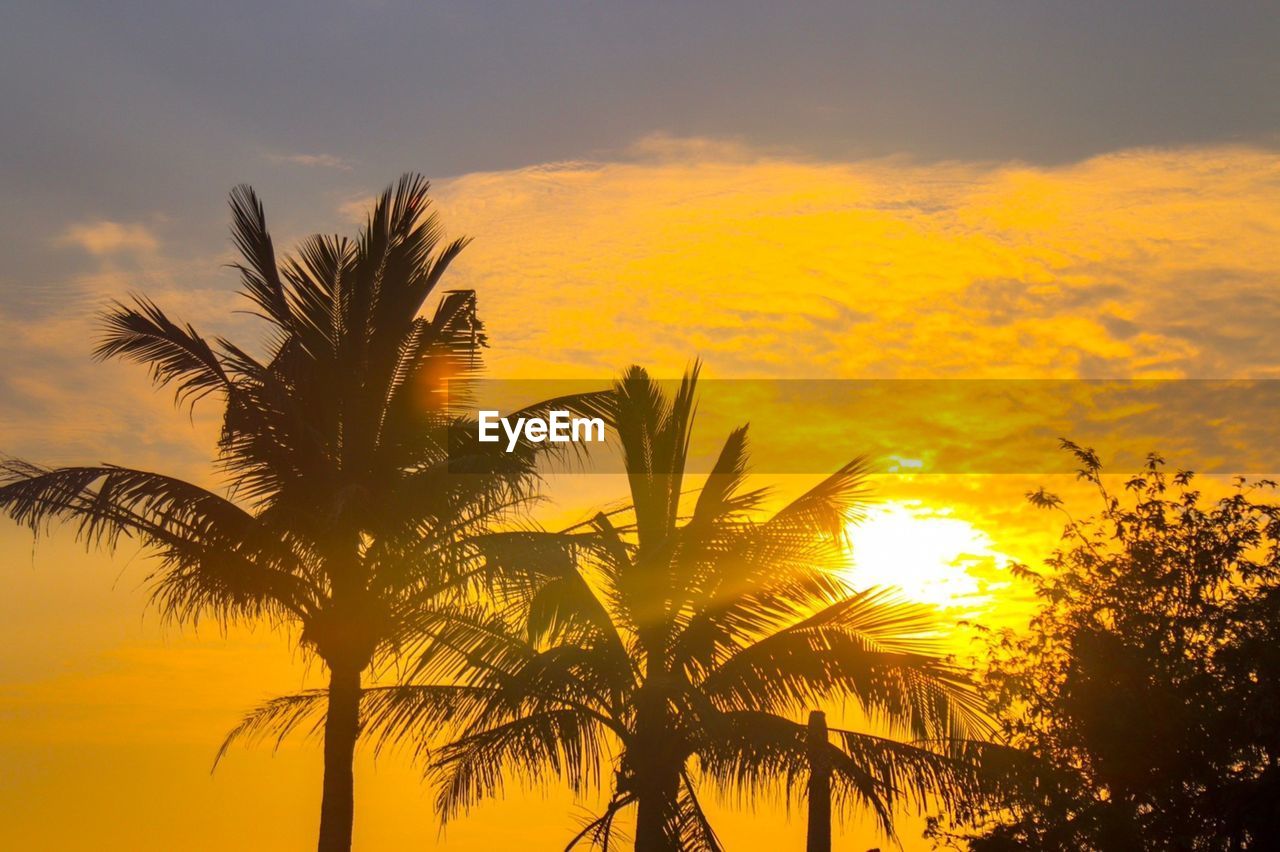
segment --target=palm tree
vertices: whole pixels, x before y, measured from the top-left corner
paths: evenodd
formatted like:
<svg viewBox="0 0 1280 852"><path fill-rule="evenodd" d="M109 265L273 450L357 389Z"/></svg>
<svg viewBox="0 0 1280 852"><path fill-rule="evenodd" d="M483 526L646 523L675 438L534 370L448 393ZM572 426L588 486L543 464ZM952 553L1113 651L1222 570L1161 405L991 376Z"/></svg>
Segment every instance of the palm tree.
<svg viewBox="0 0 1280 852"><path fill-rule="evenodd" d="M324 774L318 849L350 850L353 815L353 752L359 731L362 677L377 658L393 654L412 619L453 590L464 590L483 566L481 553L493 524L531 496L534 478L532 447L508 455L479 444L445 391L448 378L463 379L477 369L484 338L472 291L446 291L429 317L419 314L466 240L445 241L423 177L410 174L382 193L357 240L317 235L304 241L293 256L278 264L261 203L250 187L236 188L230 198L241 288L267 329L261 358L222 338L208 340L142 297L108 310L98 358L121 357L148 365L157 385L174 387L180 405L217 394L225 407L217 461L228 483L225 495L161 474L114 466L47 469L13 459L5 463L0 508L39 533L54 519L72 520L83 540L112 548L124 537L136 537L159 557L152 580L154 600L165 615L183 623L211 617L221 623L257 621L296 626L302 649L317 656L329 671L324 728ZM589 396L547 404L596 412L603 399Z"/></svg>
<svg viewBox="0 0 1280 852"><path fill-rule="evenodd" d="M579 794L598 784L607 755L618 756L608 806L568 844L589 840L606 846L619 810L636 805L636 850L719 849L719 843L700 803L700 785L752 794L782 787L794 798L803 795L814 763L822 765L824 790L871 807L889 834L896 802L937 796L949 804L973 785L972 765L958 754L929 744L962 745L982 723L976 699L959 673L938 656L925 634L933 627L929 611L875 590L852 593L843 577L842 535L865 500L863 465L852 462L765 521L752 519L766 494L746 488L746 427L731 432L686 518L681 511L697 366L670 397L641 369L632 367L615 387L618 435L626 459L631 495L627 524L614 523L622 511L597 514L588 527L542 536L543 558L524 558L524 572L503 569L493 604L419 620L427 652L408 683L367 693L368 732L382 744L414 742L440 784L438 806L445 819L499 791L508 775L534 781L557 775ZM846 697L855 700L870 719L914 742L837 728L815 741L803 719L806 709ZM277 698L249 717L232 736L283 734L308 719L318 696ZM447 721L458 733L443 742L439 730Z"/></svg>

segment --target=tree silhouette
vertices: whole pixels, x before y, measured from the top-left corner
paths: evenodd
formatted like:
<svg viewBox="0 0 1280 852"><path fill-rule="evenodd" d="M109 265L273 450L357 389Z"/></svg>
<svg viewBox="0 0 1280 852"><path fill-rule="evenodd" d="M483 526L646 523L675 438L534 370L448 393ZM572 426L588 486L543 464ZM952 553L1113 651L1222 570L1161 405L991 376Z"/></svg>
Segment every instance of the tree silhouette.
<svg viewBox="0 0 1280 852"><path fill-rule="evenodd" d="M1280 704L1280 505L1274 500L1275 482L1240 479L1216 501L1207 499L1190 471L1167 472L1162 459L1152 454L1145 468L1111 488L1094 451L1064 441L1080 464L1080 476L1095 488L1100 511L1079 521L1069 515L1061 544L1047 560L1044 575L1028 573L1041 602L1027 630L993 633L987 683L1005 734L1047 766L1000 807L988 812L985 830L966 839L973 850L1206 850L1273 849L1280 843ZM1034 504L1066 511L1060 499L1041 490L1029 495Z"/></svg>
<svg viewBox="0 0 1280 852"><path fill-rule="evenodd" d="M542 548L542 558L522 558L523 572L504 566L491 604L449 614L436 612L422 626L428 651L405 685L373 689L366 696L367 731L381 744L413 742L439 784L438 806L445 819L501 790L507 777L536 781L558 776L579 794L600 784L607 755L618 755L607 808L570 841L607 844L619 811L635 804L637 850L720 849L700 801L700 785L752 795L781 787L793 798L803 796L816 755L836 800L866 804L889 834L896 804L936 796L949 802L976 786L963 741L983 724L965 679L937 655L926 635L933 625L928 608L897 601L884 591L850 592L840 540L865 498L863 465L851 463L766 520L753 519L766 494L748 488L746 427L731 433L685 518L681 506L698 368L694 367L671 397L641 369L633 366L615 386L618 434L629 472L631 506L560 534L527 533L526 550ZM872 718L913 742L837 728L816 742L804 720L808 707L850 697ZM247 719L234 736L282 735L310 718L324 698L316 693L273 700Z"/></svg>
<svg viewBox="0 0 1280 852"><path fill-rule="evenodd" d="M392 653L419 614L452 592L465 589L487 565L481 552L494 523L532 494L534 451L526 445L510 455L477 443L445 391L448 379L463 379L477 369L484 338L472 291L446 291L429 317L418 315L466 240L445 241L422 177L410 173L380 195L358 239L314 235L278 264L262 206L250 187L236 188L230 198L242 291L267 326L262 358L222 338L209 341L144 298L109 309L97 355L146 363L157 385L174 387L180 405L217 395L225 406L217 462L228 483L227 497L162 474L111 466L46 469L21 461L5 462L0 508L40 533L55 519L72 520L82 540L112 548L125 536L140 539L159 559L151 579L154 600L166 616L184 623L210 617L221 623L260 621L298 626L301 646L321 659L329 672L324 732L324 777L318 848L324 852L350 849L353 811L353 751L359 731L362 675L379 655ZM592 412L608 409L604 397L586 396L556 402L557 407Z"/></svg>

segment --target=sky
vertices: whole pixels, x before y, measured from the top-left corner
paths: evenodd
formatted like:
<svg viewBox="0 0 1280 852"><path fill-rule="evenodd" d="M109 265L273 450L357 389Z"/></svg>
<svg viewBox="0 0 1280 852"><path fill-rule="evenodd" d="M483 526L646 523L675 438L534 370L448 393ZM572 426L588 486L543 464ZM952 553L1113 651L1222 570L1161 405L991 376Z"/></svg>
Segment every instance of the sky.
<svg viewBox="0 0 1280 852"><path fill-rule="evenodd" d="M371 196L406 169L427 173L448 231L475 238L451 271L449 286L476 288L493 345L488 360L497 377L606 379L633 361L670 376L701 356L708 380L1279 379L1280 265L1280 11L1265 3L540 3L76 4L17 0L0 9L0 451L51 463L114 461L213 482L208 465L217 411L177 412L136 367L91 361L95 314L108 300L141 291L203 330L253 340L254 325L237 311L225 199L236 183L256 186L280 247L313 232L354 231ZM281 850L309 845L318 789L318 751L307 742L238 753L212 777L207 770L222 733L254 702L314 682L280 635L168 629L146 614L141 557L88 555L65 535L42 540L0 524L0 801L0 847L129 850L241 848L250 829ZM921 595L956 604L952 616L1025 602L1006 577L1009 562L1041 559L1055 539L1055 520L1024 505L1023 493L1043 481L1069 490L1070 480L1022 463L989 425L974 417L945 424L950 456L982 459L972 469L884 478L862 557L875 583L916 571ZM367 849L488 848L517 836L551 845L579 810L563 793L516 795L437 835L426 791L406 761L362 756L357 837ZM1265 443L1264 422L1185 397L1175 405L1129 401L1112 431L1065 416L1052 424L1086 440L1178 432L1174 447L1188 464L1226 464ZM821 437L851 455L918 431L925 408L878 406ZM752 435L784 493L803 484L787 461L795 425L778 406L753 416ZM802 826L775 807L765 829L729 819L729 849L799 842ZM612 494L604 480L563 488L550 513L575 518ZM930 534L911 551L915 566L895 567L893 542L907 531ZM735 413L706 409L707 432L722 435ZM854 822L849 842L873 839Z"/></svg>

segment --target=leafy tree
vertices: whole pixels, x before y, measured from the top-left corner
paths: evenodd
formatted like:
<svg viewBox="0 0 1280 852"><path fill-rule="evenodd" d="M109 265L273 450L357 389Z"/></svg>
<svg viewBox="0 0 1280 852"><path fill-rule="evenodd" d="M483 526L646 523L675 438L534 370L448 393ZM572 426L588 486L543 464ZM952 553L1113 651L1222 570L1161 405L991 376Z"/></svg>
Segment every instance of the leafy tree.
<svg viewBox="0 0 1280 852"><path fill-rule="evenodd" d="M466 240L446 241L420 176L407 175L380 196L358 240L314 235L278 264L261 203L249 187L232 192L233 239L241 255L241 290L268 329L260 358L225 339L208 340L142 297L107 311L98 355L146 363L157 385L174 387L179 404L217 396L225 407L217 461L228 483L226 496L163 474L112 466L46 469L21 461L6 462L0 508L40 532L56 518L72 520L81 539L113 549L124 536L141 540L159 559L152 577L154 600L166 616L183 623L210 618L221 624L255 621L294 626L302 648L322 660L329 673L324 733L324 776L319 838L321 852L350 849L353 811L353 751L359 731L362 676L379 656L393 655L419 613L467 586L485 565L480 548L493 526L532 494L535 473L530 447L508 455L478 444L444 392L447 378L464 378L478 368L484 338L472 291L448 291L428 317L419 315ZM556 405L586 412L607 409L604 397L580 397Z"/></svg>
<svg viewBox="0 0 1280 852"><path fill-rule="evenodd" d="M840 542L865 499L863 466L854 461L766 520L756 519L765 492L746 488L748 459L745 427L731 433L690 508L683 498L697 371L695 367L671 397L640 368L632 367L615 387L618 431L630 481L631 505L562 534L531 534L525 551L540 547L545 559L522 558L526 571L495 570L494 605L462 613L433 613L421 625L429 651L406 685L373 690L365 697L369 731L381 744L414 742L439 784L439 808L446 818L502 790L506 779L564 779L577 794L599 786L609 757L616 757L607 808L572 840L607 844L619 811L634 804L638 850L719 849L719 841L700 804L703 785L750 796L781 789L795 799L803 795L816 754L836 798L871 807L889 834L896 805L935 796L952 803L975 783L963 740L982 728L974 697L961 673L940 658L927 635L934 627L929 610L876 590L851 592ZM824 742L814 743L805 720L809 707L847 697L890 732L885 736L835 728ZM305 722L323 697L316 694L279 698L248 719L235 736L280 734Z"/></svg>
<svg viewBox="0 0 1280 852"><path fill-rule="evenodd" d="M1231 494L1210 502L1187 471L1168 473L1157 455L1114 494L1093 451L1065 442L1081 463L1080 476L1095 487L1102 504L1099 514L1080 521L1070 519L1043 576L1029 573L1041 602L1028 631L995 634L987 682L1008 738L1041 758L1050 769L1026 784L1010 810L989 814L991 824L970 845L973 850L1212 850L1271 849L1280 845L1280 701L1280 507L1269 500L1274 482L1237 480ZM1029 496L1036 505L1062 509L1062 500L1041 490Z"/></svg>

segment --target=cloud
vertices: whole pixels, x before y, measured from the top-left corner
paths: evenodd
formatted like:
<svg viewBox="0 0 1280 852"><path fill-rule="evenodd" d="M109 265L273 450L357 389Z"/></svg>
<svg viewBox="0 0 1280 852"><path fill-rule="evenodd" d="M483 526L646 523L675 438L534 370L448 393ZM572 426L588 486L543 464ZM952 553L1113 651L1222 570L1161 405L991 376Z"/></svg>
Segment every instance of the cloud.
<svg viewBox="0 0 1280 852"><path fill-rule="evenodd" d="M70 226L59 239L61 243L75 246L95 256L154 253L159 247L160 242L147 226L137 223L124 223L107 220L100 220L92 222Z"/></svg>
<svg viewBox="0 0 1280 852"><path fill-rule="evenodd" d="M276 163L284 163L313 168L321 168L348 171L352 170L352 165L342 158L328 154L310 154L298 153L286 155L267 154L267 159Z"/></svg>
<svg viewBox="0 0 1280 852"><path fill-rule="evenodd" d="M454 267L453 285L477 287L494 343L493 364L516 374L610 373L635 359L673 372L694 355L703 355L717 376L862 377L1259 377L1280 375L1280 358L1259 345L1280 320L1280 191L1280 159L1270 150L1245 147L1128 150L1056 168L1013 163L919 163L899 158L824 163L695 140L650 137L617 161L563 163L464 176L435 185L447 228L476 238Z"/></svg>
<svg viewBox="0 0 1280 852"><path fill-rule="evenodd" d="M657 132L641 137L625 149L625 159L652 162L673 162L700 163L709 161L726 162L748 162L761 159L763 152L746 144L743 140L705 137L683 137L663 132Z"/></svg>
<svg viewBox="0 0 1280 852"><path fill-rule="evenodd" d="M253 345L256 320L237 310L243 307L234 289L233 274L224 268L225 251L174 258L145 225L102 220L69 227L59 241L87 252L93 257L87 269L42 288L52 295L33 310L28 302L0 305L0 425L0 452L51 464L111 462L172 471L205 482L212 482L208 463L216 434L218 413L213 405L198 406L193 415L175 408L172 389L155 390L144 366L118 361L98 362L91 356L102 331L98 313L111 301L126 301L133 292L153 298L175 321L192 323L210 339L224 335Z"/></svg>

